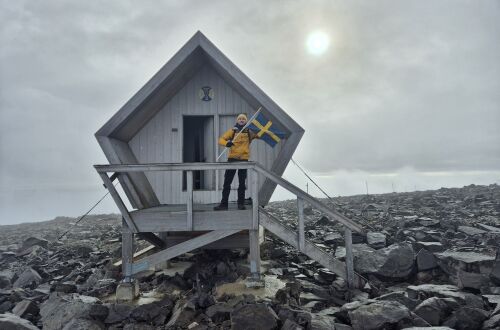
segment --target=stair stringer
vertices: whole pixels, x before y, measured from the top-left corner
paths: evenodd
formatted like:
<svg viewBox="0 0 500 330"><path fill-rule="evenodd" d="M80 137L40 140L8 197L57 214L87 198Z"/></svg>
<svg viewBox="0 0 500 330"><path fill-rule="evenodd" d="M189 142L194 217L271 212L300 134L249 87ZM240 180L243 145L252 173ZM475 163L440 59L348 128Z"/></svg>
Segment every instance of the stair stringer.
<svg viewBox="0 0 500 330"><path fill-rule="evenodd" d="M304 251L300 251L326 268L337 274L339 276L346 280L347 280L346 267L345 263L333 257L328 253L309 240L305 239ZM261 207L259 209L260 223L263 227L278 237L298 250L299 250L298 234L290 228L284 225L275 217ZM354 288L361 288L366 284L366 280L358 274L354 272Z"/></svg>

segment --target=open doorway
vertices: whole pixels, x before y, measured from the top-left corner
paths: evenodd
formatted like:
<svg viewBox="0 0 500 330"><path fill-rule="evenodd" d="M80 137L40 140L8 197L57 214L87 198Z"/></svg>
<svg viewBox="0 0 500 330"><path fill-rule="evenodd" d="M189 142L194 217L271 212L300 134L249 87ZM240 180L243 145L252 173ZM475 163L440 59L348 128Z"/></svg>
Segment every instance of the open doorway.
<svg viewBox="0 0 500 330"><path fill-rule="evenodd" d="M215 147L214 138L214 116L183 116L183 162L213 162L214 160ZM208 171L193 171L193 190L215 190L215 174L213 170ZM183 171L183 190L186 190L186 173Z"/></svg>

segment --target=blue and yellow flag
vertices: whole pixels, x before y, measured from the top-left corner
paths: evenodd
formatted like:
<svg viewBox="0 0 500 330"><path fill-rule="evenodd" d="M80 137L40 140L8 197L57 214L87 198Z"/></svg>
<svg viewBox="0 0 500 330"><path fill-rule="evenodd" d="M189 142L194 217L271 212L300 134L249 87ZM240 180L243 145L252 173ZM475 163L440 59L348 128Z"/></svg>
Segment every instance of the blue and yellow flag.
<svg viewBox="0 0 500 330"><path fill-rule="evenodd" d="M257 117L253 119L248 128L256 133L259 138L264 141L272 147L274 147L278 143L285 137L285 134L277 129L270 120L267 120L260 112Z"/></svg>

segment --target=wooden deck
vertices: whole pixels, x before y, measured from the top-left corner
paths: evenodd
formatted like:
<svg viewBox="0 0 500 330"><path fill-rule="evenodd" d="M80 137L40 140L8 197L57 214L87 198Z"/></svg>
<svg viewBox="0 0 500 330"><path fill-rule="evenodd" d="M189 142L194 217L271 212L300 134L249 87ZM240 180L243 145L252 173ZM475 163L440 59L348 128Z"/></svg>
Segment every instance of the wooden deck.
<svg viewBox="0 0 500 330"><path fill-rule="evenodd" d="M164 205L130 212L130 216L136 225L139 232L169 232L192 231L229 230L245 230L252 229L252 205L247 205L247 210L238 210L236 203L230 203L227 211L214 211L212 208L218 204L193 204L192 211L192 228L189 228L191 224L186 221L189 212L186 204Z"/></svg>

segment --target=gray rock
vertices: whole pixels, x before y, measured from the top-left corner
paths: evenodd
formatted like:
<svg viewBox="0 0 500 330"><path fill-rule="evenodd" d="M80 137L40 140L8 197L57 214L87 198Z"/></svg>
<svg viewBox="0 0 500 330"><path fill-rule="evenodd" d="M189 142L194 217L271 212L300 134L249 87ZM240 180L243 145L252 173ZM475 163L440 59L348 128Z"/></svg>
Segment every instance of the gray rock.
<svg viewBox="0 0 500 330"><path fill-rule="evenodd" d="M480 289L480 288L488 286L489 282L489 278L486 274L472 273L467 272L463 270L459 269L457 278L458 282L458 286L460 289L467 288Z"/></svg>
<svg viewBox="0 0 500 330"><path fill-rule="evenodd" d="M409 243L400 243L398 244L394 244L386 248L378 250L372 253L366 253L358 255L355 255L354 265L357 272L364 274L372 274L388 278L404 278L410 275L413 270L415 256L412 247Z"/></svg>
<svg viewBox="0 0 500 330"><path fill-rule="evenodd" d="M92 306L92 304L98 302L98 299L93 297L81 296L77 294L69 295L63 295L59 293L52 293L49 298L41 305L40 310L41 319L44 330L60 330L70 321L74 318L89 318L89 312Z"/></svg>
<svg viewBox="0 0 500 330"><path fill-rule="evenodd" d="M455 330L453 329L448 327L442 326L432 326L428 327L414 327L404 328L401 330Z"/></svg>
<svg viewBox="0 0 500 330"><path fill-rule="evenodd" d="M384 329L390 327L395 327L397 324L405 319L411 319L410 311L403 305L397 302L391 301L377 301L366 305L362 305L355 309L348 312L349 317L353 328L356 329L373 330Z"/></svg>
<svg viewBox="0 0 500 330"><path fill-rule="evenodd" d="M407 291L409 298L421 300L424 300L431 297L449 298L460 299L463 301L465 301L464 295L460 292L458 287L453 285L448 285L426 284L415 286L408 286Z"/></svg>
<svg viewBox="0 0 500 330"><path fill-rule="evenodd" d="M212 321L216 323L220 323L226 320L230 319L230 314L232 310L233 309L229 306L221 303L217 303L217 304L211 306L206 309L205 313L208 317L212 319Z"/></svg>
<svg viewBox="0 0 500 330"><path fill-rule="evenodd" d="M35 287L42 282L42 278L38 273L37 271L30 267L28 267L19 277L13 284L13 288L18 288Z"/></svg>
<svg viewBox="0 0 500 330"><path fill-rule="evenodd" d="M176 327L181 328L186 327L193 322L192 321L197 314L195 310L193 310L185 300L178 300L175 305L170 319L166 325L166 328L172 327Z"/></svg>
<svg viewBox="0 0 500 330"><path fill-rule="evenodd" d="M457 330L461 330L480 329L483 323L488 317L489 313L481 309L465 307L462 307L454 312L449 319L445 321L442 325L447 326L453 328Z"/></svg>
<svg viewBox="0 0 500 330"><path fill-rule="evenodd" d="M19 256L27 254L31 252L30 249L31 248L35 246L39 246L45 249L49 248L48 247L48 241L42 238L36 237L30 237L24 241L21 246L18 250L17 253Z"/></svg>
<svg viewBox="0 0 500 330"><path fill-rule="evenodd" d="M432 253L424 249L421 249L417 254L416 258L418 271L423 271L432 269L437 267L436 259Z"/></svg>
<svg viewBox="0 0 500 330"><path fill-rule="evenodd" d="M402 291L397 291L399 292L393 292L377 297L376 300L396 301L402 304L408 308L409 310L413 310L419 303L419 300L409 298L406 293Z"/></svg>
<svg viewBox="0 0 500 330"><path fill-rule="evenodd" d="M352 245L353 249L353 255L355 256L364 254L374 252L375 250L367 245L367 244L362 243L360 244L354 244ZM346 253L345 251L345 247L341 246L335 250L335 257L341 259L345 258Z"/></svg>
<svg viewBox="0 0 500 330"><path fill-rule="evenodd" d="M496 260L495 258L495 263L490 274L490 278L492 282L498 285L500 285L500 251L497 251Z"/></svg>
<svg viewBox="0 0 500 330"><path fill-rule="evenodd" d="M335 329L335 318L330 316L313 314L310 323L310 330L328 330Z"/></svg>
<svg viewBox="0 0 500 330"><path fill-rule="evenodd" d="M270 308L263 304L249 304L238 307L231 312L231 325L232 329L243 330L251 330L255 329L264 330L269 330L277 328L277 322L278 318L274 312Z"/></svg>
<svg viewBox="0 0 500 330"><path fill-rule="evenodd" d="M344 238L338 233L328 233L323 239L324 243L329 244L341 244L344 240Z"/></svg>
<svg viewBox="0 0 500 330"><path fill-rule="evenodd" d="M110 304L108 305L107 305L109 313L108 314L104 322L108 324L118 323L129 319L131 313L133 309L133 306L128 305L124 304Z"/></svg>
<svg viewBox="0 0 500 330"><path fill-rule="evenodd" d="M5 330L37 330L39 329L35 326L29 321L25 319L21 318L16 315L10 313L6 313L4 314L0 314L0 329Z"/></svg>
<svg viewBox="0 0 500 330"><path fill-rule="evenodd" d="M425 300L415 308L414 313L422 318L431 325L440 325L451 313L454 309L458 309L459 307L458 303L454 300L450 298L442 298L432 297Z"/></svg>
<svg viewBox="0 0 500 330"><path fill-rule="evenodd" d="M94 320L83 319L79 318L75 318L70 321L70 322L66 324L62 330L101 330L105 329L105 328L104 324Z"/></svg>
<svg viewBox="0 0 500 330"><path fill-rule="evenodd" d="M27 314L36 315L39 313L39 309L35 302L34 302L30 300L22 300L13 308L12 313L20 317L23 317L27 315Z"/></svg>
<svg viewBox="0 0 500 330"><path fill-rule="evenodd" d="M458 270L461 269L470 272L490 274L495 263L495 257L481 253L471 252L460 252L448 250L441 253L435 253L438 265L444 272L456 278L458 274Z"/></svg>
<svg viewBox="0 0 500 330"><path fill-rule="evenodd" d="M433 253L437 252L441 252L445 250L445 248L442 243L438 242L430 242L418 241L414 243L415 249L417 251L421 250L419 249L424 249L430 252L434 252Z"/></svg>
<svg viewBox="0 0 500 330"><path fill-rule="evenodd" d="M286 319L281 328L281 330L303 330L304 328L300 326L296 323L293 321L289 319Z"/></svg>
<svg viewBox="0 0 500 330"><path fill-rule="evenodd" d="M482 235L486 233L487 231L481 229L468 226L458 226L457 230L468 235Z"/></svg>
<svg viewBox="0 0 500 330"><path fill-rule="evenodd" d="M386 245L386 236L384 233L378 232L368 232L366 237L367 239L367 244L374 249L380 249L385 247Z"/></svg>
<svg viewBox="0 0 500 330"><path fill-rule="evenodd" d="M4 289L9 288L11 287L15 277L15 273L9 270L3 270L1 271L0 272L0 289Z"/></svg>
<svg viewBox="0 0 500 330"><path fill-rule="evenodd" d="M496 329L494 330L500 329L500 314L498 314L485 321L483 324L483 330L491 330Z"/></svg>

